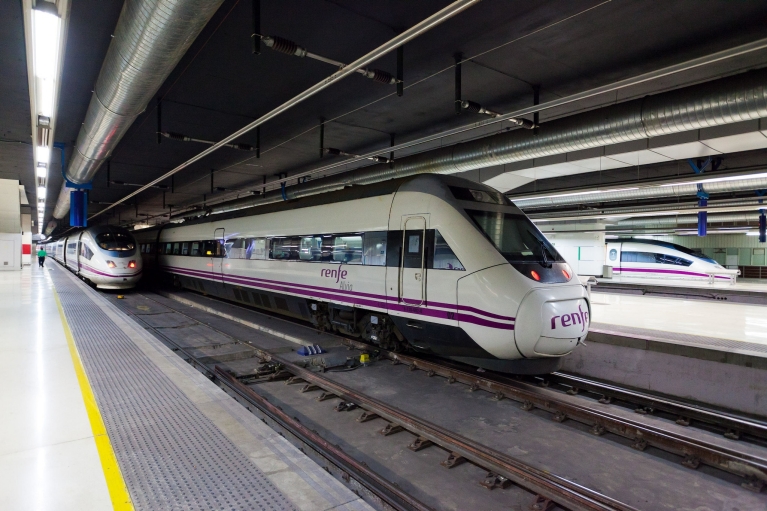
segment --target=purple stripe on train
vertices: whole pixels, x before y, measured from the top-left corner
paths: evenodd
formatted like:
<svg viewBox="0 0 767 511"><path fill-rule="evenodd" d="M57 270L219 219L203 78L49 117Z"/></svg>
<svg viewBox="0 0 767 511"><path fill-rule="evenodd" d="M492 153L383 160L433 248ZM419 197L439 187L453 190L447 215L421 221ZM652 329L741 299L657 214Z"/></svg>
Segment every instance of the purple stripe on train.
<svg viewBox="0 0 767 511"><path fill-rule="evenodd" d="M651 273L674 274L693 276L702 277L709 277L709 274L694 272L675 270L658 269L640 268L626 268L620 267L615 269L615 271L622 272L630 272ZM725 279L730 280L731 277L725 276L714 275L715 278L720 279Z"/></svg>
<svg viewBox="0 0 767 511"><path fill-rule="evenodd" d="M102 272L82 263L80 263L81 270L84 269L89 272L102 276L113 278L121 278L134 277L140 274L142 270L139 270L138 272L130 274L121 274L115 275Z"/></svg>
<svg viewBox="0 0 767 511"><path fill-rule="evenodd" d="M334 291L341 295L345 295L345 299L349 296L369 297L376 300L380 300L398 302L398 298L388 296L368 293L343 290L336 290L318 286L285 282L233 274L226 274L224 277L236 278L259 284L264 283L273 284L283 286L287 285L306 290L329 291ZM464 311L503 321L515 321L514 317L501 315L481 310L471 306L450 304L430 301L428 306ZM191 269L172 266L164 266L162 267L171 271L180 270L199 274L201 277L215 279L222 278L220 273L209 271ZM414 300L412 304L418 304Z"/></svg>
<svg viewBox="0 0 767 511"><path fill-rule="evenodd" d="M203 278L240 285L253 286L279 292L296 294L302 296L320 298L387 310L402 312L430 317L460 321L486 327L499 329L514 330L514 324L500 323L460 313L406 305L388 303L384 301L369 299L329 292L335 290L311 291L297 288L290 284L283 283L279 285L251 281L264 280L231 275L222 275L218 273L174 267L167 267L171 272L194 277Z"/></svg>

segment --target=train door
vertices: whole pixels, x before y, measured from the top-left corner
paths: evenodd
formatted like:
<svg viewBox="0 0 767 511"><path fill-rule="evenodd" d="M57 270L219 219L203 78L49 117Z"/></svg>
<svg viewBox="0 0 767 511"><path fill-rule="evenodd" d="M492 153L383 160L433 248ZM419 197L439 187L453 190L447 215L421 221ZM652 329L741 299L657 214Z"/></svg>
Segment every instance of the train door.
<svg viewBox="0 0 767 511"><path fill-rule="evenodd" d="M83 231L79 234L76 249L76 268L78 273L80 272L81 268L81 260L80 256L82 249L82 237L85 231Z"/></svg>
<svg viewBox="0 0 767 511"><path fill-rule="evenodd" d="M218 243L218 247L214 253L211 261L212 265L212 270L216 275L217 282L223 283L224 258L225 256L225 228L217 228L214 232L214 238Z"/></svg>
<svg viewBox="0 0 767 511"><path fill-rule="evenodd" d="M426 306L426 262L425 245L428 220L426 215L402 215L402 241L399 274L399 301L411 306Z"/></svg>

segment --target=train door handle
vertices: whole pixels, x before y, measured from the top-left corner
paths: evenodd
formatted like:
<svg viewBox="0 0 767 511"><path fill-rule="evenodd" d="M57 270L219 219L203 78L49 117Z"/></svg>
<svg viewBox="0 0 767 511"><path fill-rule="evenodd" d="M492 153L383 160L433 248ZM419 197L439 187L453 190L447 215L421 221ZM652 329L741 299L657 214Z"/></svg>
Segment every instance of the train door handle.
<svg viewBox="0 0 767 511"><path fill-rule="evenodd" d="M420 273L415 273L414 278L415 276L415 280L420 281L421 281L422 277L422 274Z"/></svg>

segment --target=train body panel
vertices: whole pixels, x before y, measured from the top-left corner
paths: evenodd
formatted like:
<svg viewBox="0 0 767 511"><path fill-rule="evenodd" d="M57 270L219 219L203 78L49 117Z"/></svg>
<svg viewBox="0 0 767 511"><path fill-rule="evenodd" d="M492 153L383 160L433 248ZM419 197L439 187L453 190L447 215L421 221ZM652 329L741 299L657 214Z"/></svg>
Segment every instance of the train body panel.
<svg viewBox="0 0 767 511"><path fill-rule="evenodd" d="M134 287L141 278L143 263L138 250L136 241L128 231L122 228L111 226L97 226L78 231L68 236L46 244L52 257L72 272L101 289L128 289Z"/></svg>
<svg viewBox="0 0 767 511"><path fill-rule="evenodd" d="M515 325L532 321L542 323L525 331L542 331L549 320L540 314L519 318L518 309L529 292L545 288L549 302L578 299L588 308L588 296L569 268L527 218L504 197L488 187L454 177L420 176L380 185L374 195L368 187L356 187L313 202L303 200L210 221L200 219L184 224L136 232L146 263L173 275L177 284L239 302L262 307L313 322L317 326L355 335L389 348L403 342L421 352L453 358L494 369L515 372L547 372L556 369L560 356L570 352L586 333L564 340L558 346L535 349L539 339L524 338L525 347L515 340Z"/></svg>
<svg viewBox="0 0 767 511"><path fill-rule="evenodd" d="M633 279L689 280L713 284L718 283L734 283L739 274L739 270L724 268L715 261L682 246L657 240L635 239L629 239L606 243L605 263L613 266L613 275L619 277L627 277Z"/></svg>

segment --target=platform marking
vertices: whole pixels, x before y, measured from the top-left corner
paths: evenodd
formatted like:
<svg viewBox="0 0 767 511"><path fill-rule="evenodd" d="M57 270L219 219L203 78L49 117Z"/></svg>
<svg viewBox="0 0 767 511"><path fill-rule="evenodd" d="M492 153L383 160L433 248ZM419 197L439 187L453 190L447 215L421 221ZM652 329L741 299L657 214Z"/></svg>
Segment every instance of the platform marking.
<svg viewBox="0 0 767 511"><path fill-rule="evenodd" d="M113 508L118 511L133 511L134 508L109 438L93 392L83 366L70 328L57 292L54 287L54 295L58 308L63 328L90 424L99 456Z"/></svg>

